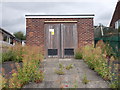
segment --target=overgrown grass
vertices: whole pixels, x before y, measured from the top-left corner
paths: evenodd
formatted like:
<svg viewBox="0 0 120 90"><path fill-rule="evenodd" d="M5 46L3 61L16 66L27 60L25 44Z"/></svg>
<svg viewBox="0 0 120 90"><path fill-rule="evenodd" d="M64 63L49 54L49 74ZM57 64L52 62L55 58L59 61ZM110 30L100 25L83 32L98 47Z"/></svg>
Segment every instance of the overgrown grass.
<svg viewBox="0 0 120 90"><path fill-rule="evenodd" d="M82 59L83 57L82 52L79 48L77 51L76 49L75 55L75 59Z"/></svg>
<svg viewBox="0 0 120 90"><path fill-rule="evenodd" d="M39 69L40 65L41 60L42 62L43 57L41 53L41 51L40 47L33 46L35 47L27 46L23 47L21 46L17 46L11 49L12 51L13 49L14 53L15 51L18 57L20 56L21 57L22 55L22 60L23 64L21 68L19 64L20 63L15 63L17 68L17 70L12 70L12 77L10 79L6 79L5 77L6 75L4 73L4 71L1 76L4 80L2 84L2 88L20 88L27 83L31 82L35 82L37 83L42 82L43 78L44 78L43 71ZM20 48L22 49L19 49ZM22 51L19 51L20 50Z"/></svg>
<svg viewBox="0 0 120 90"><path fill-rule="evenodd" d="M106 80L110 80L111 78L110 74L109 69L107 66L107 61L105 57L102 53L102 52L101 48L97 47L95 48L91 46L85 46L83 49L83 58L86 63L87 63L90 68L94 70L101 76L102 76L102 78Z"/></svg>
<svg viewBox="0 0 120 90"><path fill-rule="evenodd" d="M9 47L6 51L2 53L2 62L10 61L21 62L23 58L22 54L23 56L23 47L19 45L17 45L13 47Z"/></svg>
<svg viewBox="0 0 120 90"><path fill-rule="evenodd" d="M111 65L113 61L115 61L114 53L112 52L112 48L108 45L110 44L104 44L104 43L100 41L96 46L96 48L93 47L93 45L87 45L80 49L77 49L81 51L80 55L76 55L79 56L81 56L81 54L84 61L85 61L92 70L94 70L105 80L111 81L112 79L113 74L111 72ZM111 58L109 66L108 65L108 58L107 58L108 56L111 57L110 60ZM114 81L111 85L111 87L117 87L117 83L115 86ZM77 52L79 52L78 50Z"/></svg>

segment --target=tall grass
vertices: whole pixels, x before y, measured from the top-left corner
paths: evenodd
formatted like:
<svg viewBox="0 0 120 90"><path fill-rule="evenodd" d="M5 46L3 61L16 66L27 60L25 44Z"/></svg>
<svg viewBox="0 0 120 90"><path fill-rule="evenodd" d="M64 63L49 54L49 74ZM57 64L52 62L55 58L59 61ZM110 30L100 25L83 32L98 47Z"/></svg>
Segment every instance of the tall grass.
<svg viewBox="0 0 120 90"><path fill-rule="evenodd" d="M22 62L23 62L22 67L19 65L19 63L16 63L17 70L12 70L12 77L9 79L6 80L5 75L3 72L2 76L4 76L3 79L5 79L6 80L6 82L5 81L3 81L3 85L2 85L3 87L2 88L21 88L23 85L25 85L26 83L29 83L31 81L33 82L33 81L37 83L42 82L43 78L44 78L43 73L39 68L40 67L40 64L43 59L43 57L41 52L42 52L40 47L37 47L37 46L25 46L25 47L20 46L20 45L16 46L12 48L10 50L16 53L18 57L21 57L22 58Z"/></svg>
<svg viewBox="0 0 120 90"><path fill-rule="evenodd" d="M83 58L82 51L81 49L77 49L76 51L75 49L75 59L82 59Z"/></svg>
<svg viewBox="0 0 120 90"><path fill-rule="evenodd" d="M93 47L93 45L87 45L78 50L80 50L81 54L80 52L80 57L82 54L82 59L88 64L89 68L90 68L95 71L105 80L112 81L112 77L114 73L111 72L111 68L112 70L111 66L113 62L114 61L115 61L114 53L112 52L112 48L108 45L110 44L105 44L101 41L100 40L96 46L96 48ZM114 85L114 87L117 87L117 84L113 84L112 83L112 87ZM110 64L108 64L108 59L110 59ZM110 58L107 57L109 56ZM80 51L76 51L78 52ZM79 56L78 54L77 56ZM115 67L117 67L116 65Z"/></svg>

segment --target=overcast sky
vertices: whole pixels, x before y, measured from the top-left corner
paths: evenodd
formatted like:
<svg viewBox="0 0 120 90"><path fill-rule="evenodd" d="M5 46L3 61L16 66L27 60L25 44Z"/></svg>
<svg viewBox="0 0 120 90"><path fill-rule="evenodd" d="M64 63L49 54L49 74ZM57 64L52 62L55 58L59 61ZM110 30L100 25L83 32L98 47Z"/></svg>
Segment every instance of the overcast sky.
<svg viewBox="0 0 120 90"><path fill-rule="evenodd" d="M1 27L7 31L11 32L12 33L19 31L23 31L24 33L26 32L25 25L25 15L28 14L61 14L95 14L94 23L94 25L99 25L97 24L101 23L106 26L109 26L109 24L111 20L116 4L118 0L99 0L101 1L95 0L79 0L79 2L75 2L71 1L67 2L59 2L59 0L58 1L58 2L25 2L8 2L5 0L6 2L4 2L0 3L0 21L2 21L2 24L0 24L0 28ZM20 0L22 1L24 0ZM63 0L65 1L67 0ZM1 16L2 14L2 18Z"/></svg>

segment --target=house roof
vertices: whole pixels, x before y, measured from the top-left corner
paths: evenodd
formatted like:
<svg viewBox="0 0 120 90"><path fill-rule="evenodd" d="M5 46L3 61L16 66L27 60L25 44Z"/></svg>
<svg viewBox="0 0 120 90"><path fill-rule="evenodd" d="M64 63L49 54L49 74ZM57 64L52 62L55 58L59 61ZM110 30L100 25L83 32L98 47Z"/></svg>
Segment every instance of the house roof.
<svg viewBox="0 0 120 90"><path fill-rule="evenodd" d="M73 15L25 15L26 18L93 18L94 16L94 14L77 14Z"/></svg>
<svg viewBox="0 0 120 90"><path fill-rule="evenodd" d="M5 33L10 36L15 40L20 42L22 41L18 39L13 35L7 31L1 28L0 27L0 32Z"/></svg>
<svg viewBox="0 0 120 90"><path fill-rule="evenodd" d="M9 35L14 38L16 37L9 32L1 28L0 27L0 32L5 33Z"/></svg>
<svg viewBox="0 0 120 90"><path fill-rule="evenodd" d="M120 0L118 0L114 13L112 19L110 23L110 27L114 27L115 26L115 22L120 19Z"/></svg>

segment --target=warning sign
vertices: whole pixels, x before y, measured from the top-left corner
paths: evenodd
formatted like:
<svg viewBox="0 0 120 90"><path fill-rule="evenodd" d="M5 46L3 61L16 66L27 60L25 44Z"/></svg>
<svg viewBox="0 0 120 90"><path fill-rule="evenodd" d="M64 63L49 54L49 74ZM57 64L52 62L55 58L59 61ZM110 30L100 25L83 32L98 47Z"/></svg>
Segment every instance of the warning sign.
<svg viewBox="0 0 120 90"><path fill-rule="evenodd" d="M49 32L51 32L51 35L54 35L54 29L49 29Z"/></svg>

